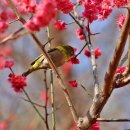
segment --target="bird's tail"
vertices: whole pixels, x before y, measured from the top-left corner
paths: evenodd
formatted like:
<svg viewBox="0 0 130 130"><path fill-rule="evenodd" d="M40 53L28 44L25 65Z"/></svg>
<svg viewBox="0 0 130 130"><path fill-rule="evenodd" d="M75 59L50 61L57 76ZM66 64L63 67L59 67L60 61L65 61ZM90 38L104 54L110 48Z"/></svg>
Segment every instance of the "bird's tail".
<svg viewBox="0 0 130 130"><path fill-rule="evenodd" d="M30 68L25 72L21 75L26 77L33 72L41 69L47 69L47 67L43 67L35 68L32 67Z"/></svg>
<svg viewBox="0 0 130 130"><path fill-rule="evenodd" d="M23 76L27 77L28 75L34 71L36 71L32 69L28 69L27 71L22 74L22 76Z"/></svg>

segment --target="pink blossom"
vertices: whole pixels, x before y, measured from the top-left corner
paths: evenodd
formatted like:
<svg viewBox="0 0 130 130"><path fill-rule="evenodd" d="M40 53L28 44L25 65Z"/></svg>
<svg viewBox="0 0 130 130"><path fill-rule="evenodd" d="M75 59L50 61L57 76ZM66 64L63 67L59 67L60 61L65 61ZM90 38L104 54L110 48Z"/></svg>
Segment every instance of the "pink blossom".
<svg viewBox="0 0 130 130"><path fill-rule="evenodd" d="M66 30L66 23L63 21L61 20L57 20L59 21L55 21L54 26L57 30Z"/></svg>
<svg viewBox="0 0 130 130"><path fill-rule="evenodd" d="M50 22L50 21L56 17L56 4L55 0L44 0L43 2L39 3L39 4L36 8L35 14L32 20L27 21L27 24L26 22L25 26L28 30L33 32L34 31L39 31L41 27L43 27L47 26Z"/></svg>
<svg viewBox="0 0 130 130"><path fill-rule="evenodd" d="M94 51L95 54L95 58L98 59L102 54L102 52L100 48L96 48Z"/></svg>
<svg viewBox="0 0 130 130"><path fill-rule="evenodd" d="M79 64L80 62L78 58L77 60L77 57L75 55L71 57L68 61L72 63L73 64Z"/></svg>
<svg viewBox="0 0 130 130"><path fill-rule="evenodd" d="M74 6L72 2L69 0L56 0L57 2L57 9L61 11L65 14L66 14L70 13L73 9L73 5Z"/></svg>
<svg viewBox="0 0 130 130"><path fill-rule="evenodd" d="M117 74L121 74L126 70L126 66L121 66L123 67L118 68L115 73Z"/></svg>
<svg viewBox="0 0 130 130"><path fill-rule="evenodd" d="M99 11L98 19L103 20L107 18L111 13L112 11L112 7L104 5L105 6L100 6Z"/></svg>
<svg viewBox="0 0 130 130"><path fill-rule="evenodd" d="M84 40L85 38L84 33L82 28L78 28L76 31L76 33L77 37L81 40Z"/></svg>
<svg viewBox="0 0 130 130"><path fill-rule="evenodd" d="M78 84L76 80L70 80L68 81L71 86L73 87L77 87Z"/></svg>
<svg viewBox="0 0 130 130"><path fill-rule="evenodd" d="M94 124L93 125L91 130L100 130L100 123L98 121Z"/></svg>
<svg viewBox="0 0 130 130"><path fill-rule="evenodd" d="M117 22L118 28L121 29L122 29L122 27L125 21L126 16L123 14L122 13L119 17L118 21Z"/></svg>
<svg viewBox="0 0 130 130"><path fill-rule="evenodd" d="M0 32L3 33L8 27L8 26L7 22L6 22L2 20L1 22L0 20Z"/></svg>
<svg viewBox="0 0 130 130"><path fill-rule="evenodd" d="M14 65L14 61L12 60L6 60L5 64L5 68L10 68Z"/></svg>
<svg viewBox="0 0 130 130"><path fill-rule="evenodd" d="M26 81L26 77L25 77L21 75L10 74L8 80L11 84L12 86L12 87L16 93L18 93L22 92L22 89L27 86Z"/></svg>
<svg viewBox="0 0 130 130"><path fill-rule="evenodd" d="M88 19L89 23L92 23L93 21L98 19L98 15L99 11L96 5L97 4L86 2L84 4L84 10L82 14L84 17Z"/></svg>
<svg viewBox="0 0 130 130"><path fill-rule="evenodd" d="M125 6L127 4L127 0L113 0L113 5L119 8L120 7Z"/></svg>

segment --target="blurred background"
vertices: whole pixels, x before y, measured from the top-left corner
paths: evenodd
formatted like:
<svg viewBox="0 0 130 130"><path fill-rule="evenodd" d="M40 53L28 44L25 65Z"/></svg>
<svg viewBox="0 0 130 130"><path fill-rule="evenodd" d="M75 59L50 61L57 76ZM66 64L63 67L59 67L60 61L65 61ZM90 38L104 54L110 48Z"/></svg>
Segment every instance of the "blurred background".
<svg viewBox="0 0 130 130"><path fill-rule="evenodd" d="M11 87L7 79L10 73L10 69L4 69L0 71L0 130L2 130L2 126L8 125L6 130L41 130L45 129L45 125L34 110L30 103L22 99L27 97L23 94L15 93ZM77 112L79 116L84 116L91 105L92 101L91 97L84 91L80 84L79 84L77 88L70 87L68 83L69 80L76 80L82 84L92 96L93 94L93 88L94 90L93 81L92 68L91 64L90 59L85 56L83 51L79 56L80 64L74 65L67 63L63 66L58 69L60 74L64 80L66 85L68 88L73 102L75 106ZM123 10L117 10L115 9L111 15L107 20L103 21L99 21L93 22L90 26L92 33L101 33L91 37L94 48L99 47L102 51L102 55L97 61L98 75L100 86L102 86L103 82L103 78L108 67L111 58L113 54L116 43L119 37L120 32L118 28L116 23L120 13L123 13ZM21 74L26 71L30 64L40 53L39 49L37 47L34 43L33 39L28 34L12 41L7 45L12 47L13 51L12 57L9 58L14 60L15 64L12 69L17 74ZM106 118L130 118L130 106L129 102L130 98L130 91L129 86L114 90L110 98L101 113L101 117ZM74 130L73 125L73 120L63 93L60 88L57 80L54 76L55 96L55 108L58 108L55 112L56 116L56 130ZM50 31L50 35L54 38L52 41L52 47L63 44L68 44L78 49L77 50L76 53L78 53L84 45L84 42L78 39L76 35L76 29L80 27L75 24L68 25L66 31L59 31L55 30L53 25L54 21L53 22L49 25ZM29 75L27 79L27 84L26 91L34 102L39 103L37 104L45 105L45 94L44 71L40 70ZM130 122L108 123L104 123L104 121L101 125L101 130L114 130L116 129L121 130L130 129ZM48 40L46 30L44 27L41 32L36 33L36 34L40 41L44 44ZM18 30L21 26L21 22L15 22L15 24L11 24L7 32L9 34ZM58 14L57 19L63 20L67 23L73 22L72 18L68 15ZM47 108L49 114L48 119L50 130L52 126L51 119L51 105L49 104ZM47 74L47 81L50 95L50 71L48 69ZM45 116L44 108L37 107L41 113ZM124 54L126 53L128 47L126 46ZM83 10L79 10L79 12ZM49 97L50 102L50 96Z"/></svg>

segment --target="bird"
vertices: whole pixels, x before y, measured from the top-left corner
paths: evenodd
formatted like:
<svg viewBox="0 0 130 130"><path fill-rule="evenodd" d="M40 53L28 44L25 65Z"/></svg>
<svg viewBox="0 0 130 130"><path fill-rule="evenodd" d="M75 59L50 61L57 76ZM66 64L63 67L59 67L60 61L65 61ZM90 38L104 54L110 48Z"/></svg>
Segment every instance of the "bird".
<svg viewBox="0 0 130 130"><path fill-rule="evenodd" d="M47 54L48 53L51 59L55 65L56 67L60 67L61 66L70 59L70 57L74 55L74 51L73 47L72 47L69 45L60 45L56 47L49 50L48 50ZM22 75L26 77L27 76L31 73L37 70L42 69L46 69L44 70L50 69L51 69L51 68L47 60L43 54L42 54L34 60L31 64L31 65L27 71L22 74Z"/></svg>

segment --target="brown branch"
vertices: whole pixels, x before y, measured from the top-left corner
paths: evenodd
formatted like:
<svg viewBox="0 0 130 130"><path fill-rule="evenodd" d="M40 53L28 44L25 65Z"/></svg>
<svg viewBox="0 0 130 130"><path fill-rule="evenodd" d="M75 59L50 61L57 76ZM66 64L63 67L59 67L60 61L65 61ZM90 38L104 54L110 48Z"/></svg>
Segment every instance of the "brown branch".
<svg viewBox="0 0 130 130"><path fill-rule="evenodd" d="M128 67L127 65L128 69L128 75L130 72L130 34L129 32L129 36L128 39L129 37L128 41L129 39L128 44L129 44L128 47L129 45L128 50Z"/></svg>
<svg viewBox="0 0 130 130"><path fill-rule="evenodd" d="M130 82L130 77L126 77L128 78L125 78L122 80L114 84L114 88L119 88L124 87L124 86L129 84Z"/></svg>
<svg viewBox="0 0 130 130"><path fill-rule="evenodd" d="M128 61L127 68L123 75L126 76L128 76L130 73L130 34L129 32L128 39Z"/></svg>
<svg viewBox="0 0 130 130"><path fill-rule="evenodd" d="M71 112L74 120L76 122L78 118L77 115L76 111L75 110L74 106L72 102L68 91L67 88L66 88L64 83L60 75L57 70L56 66L55 65L48 54L42 46L42 45L35 35L33 34L35 33L30 33L30 34L35 42L35 43L38 47L39 49L45 57L47 60L49 64L56 76L59 82L61 88L64 94L66 99ZM19 13L17 9L13 4L11 0L6 0L9 4L10 6L13 10L19 19L24 25L26 22L22 17L20 13Z"/></svg>
<svg viewBox="0 0 130 130"><path fill-rule="evenodd" d="M124 118L120 119L110 118L109 119L101 118L97 118L97 121L104 122L130 122L130 119L124 119L126 118L122 119Z"/></svg>
<svg viewBox="0 0 130 130"><path fill-rule="evenodd" d="M94 100L88 112L86 117L80 118L79 119L77 125L79 130L89 130L91 128L92 124L96 122L96 117L97 119L99 115L110 96L113 90L112 84L113 86L113 81L115 73L116 70L121 57L124 50L124 49L126 42L130 29L130 5L129 3L128 10L128 11L126 19L122 29L120 37L118 43L117 41L117 45L112 59L109 66L108 70L105 75L103 88L101 92L100 90L100 95L97 101L95 102Z"/></svg>
<svg viewBox="0 0 130 130"><path fill-rule="evenodd" d="M12 34L11 34L0 41L0 44L2 44L10 40L12 40L17 38L21 35L19 34L18 33L24 30L23 26L22 28L18 29L17 31Z"/></svg>

